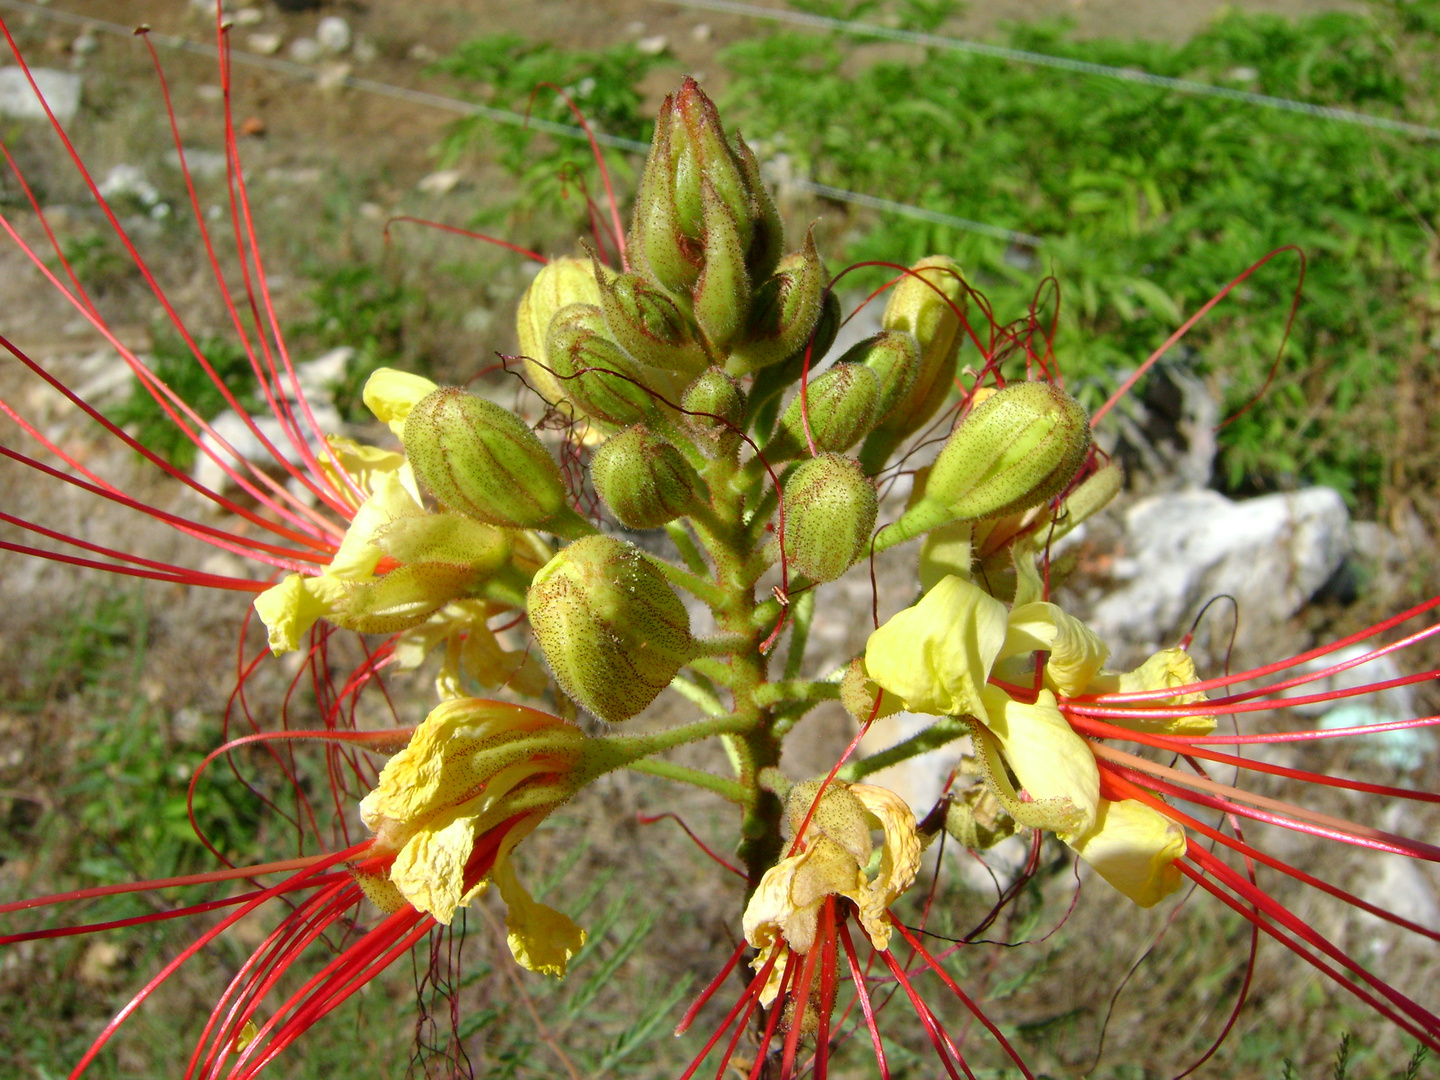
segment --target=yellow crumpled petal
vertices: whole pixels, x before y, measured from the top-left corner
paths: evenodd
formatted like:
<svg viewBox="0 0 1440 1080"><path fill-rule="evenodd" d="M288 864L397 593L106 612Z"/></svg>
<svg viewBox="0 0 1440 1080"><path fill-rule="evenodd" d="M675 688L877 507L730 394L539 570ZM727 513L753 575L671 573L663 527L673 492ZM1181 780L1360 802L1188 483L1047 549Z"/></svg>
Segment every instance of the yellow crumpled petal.
<svg viewBox="0 0 1440 1080"><path fill-rule="evenodd" d="M1006 638L1006 606L963 578L951 575L942 579L914 606L898 613L870 636L865 656L867 672L878 685L902 698L908 711L938 715L971 715L985 719L980 691Z"/></svg>
<svg viewBox="0 0 1440 1080"><path fill-rule="evenodd" d="M1093 827L1099 800L1099 771L1089 746L1067 723L1050 691L1041 689L1034 704L1016 702L998 688L987 686L983 694L989 718L983 731L996 742L1012 772L1018 778L1035 811L1045 815L1041 820L1027 821L1014 811L1014 801L1019 798L1001 769L990 767L987 779L1008 811L1024 824L1051 829L1064 841L1085 834Z"/></svg>
<svg viewBox="0 0 1440 1080"><path fill-rule="evenodd" d="M318 620L332 613L345 595L345 586L328 575L309 576L290 574L278 584L258 595L253 603L255 610L268 630L268 645L276 656L299 649L302 638Z"/></svg>
<svg viewBox="0 0 1440 1080"><path fill-rule="evenodd" d="M473 850L476 834L477 816L453 811L434 827L424 828L415 833L397 855L390 872L390 879L409 903L418 910L428 912L439 922L447 925L452 921L455 911L483 891L484 880L467 892L463 887L464 870Z"/></svg>
<svg viewBox="0 0 1440 1080"><path fill-rule="evenodd" d="M900 796L886 788L865 784L852 784L849 789L879 823L884 835L879 868L875 878L869 882L863 898L857 901L860 921L875 948L887 949L892 929L888 907L913 884L920 867L922 847L913 812Z"/></svg>
<svg viewBox="0 0 1440 1080"><path fill-rule="evenodd" d="M389 368L379 368L368 378L362 394L363 403L377 418L388 425L398 438L402 435L404 424L415 404L439 388L438 384L422 376Z"/></svg>
<svg viewBox="0 0 1440 1080"><path fill-rule="evenodd" d="M563 979L569 961L585 943L588 934L563 913L533 899L517 877L510 859L503 856L497 863L491 874L507 907L507 943L517 963L531 971Z"/></svg>
<svg viewBox="0 0 1440 1080"><path fill-rule="evenodd" d="M1085 689L1086 694L1094 695L1176 689L1199 682L1193 659L1188 652L1177 647L1156 652L1138 668L1126 673L1098 672ZM1139 731L1164 734L1205 735L1216 728L1216 716L1201 714L1159 718L1145 717L1126 718L1106 717L1107 722ZM1208 700L1205 691L1195 691L1158 699L1131 703L1136 709L1189 704ZM1124 706L1124 702L1113 702L1116 707Z"/></svg>
<svg viewBox="0 0 1440 1080"><path fill-rule="evenodd" d="M1054 604L1042 601L1030 603L1014 608L1010 613L1006 640L999 659L1042 651L1050 653L1045 668L1045 685L1063 696L1073 696L1082 692L1102 669L1109 652L1108 648L1092 630Z"/></svg>
<svg viewBox="0 0 1440 1080"><path fill-rule="evenodd" d="M1181 826L1138 800L1109 801L1101 799L1093 828L1085 835L1070 842L1070 846L1109 883L1139 906L1150 907L1178 889L1183 876L1175 863L1186 850L1186 836Z"/></svg>
<svg viewBox="0 0 1440 1080"><path fill-rule="evenodd" d="M782 941L776 941L769 947L761 950L751 963L751 969L758 974L774 954L775 960L758 997L760 1006L767 1008L774 1002L778 995L788 961L790 951Z"/></svg>
<svg viewBox="0 0 1440 1080"><path fill-rule="evenodd" d="M813 946L818 930L819 910L828 895L845 896L859 905L867 898L868 882L854 857L831 839L821 836L799 854L784 858L766 872L745 910L742 922L746 940L756 948L763 948L781 939L794 951L803 955Z"/></svg>
<svg viewBox="0 0 1440 1080"><path fill-rule="evenodd" d="M392 474L399 475L407 488L419 502L419 493L409 465L403 454L378 448L336 435L326 435L328 453L316 455L322 471L330 481L333 488L352 506L364 500L355 498L354 489L358 489L366 498L373 493L376 485L382 477Z"/></svg>

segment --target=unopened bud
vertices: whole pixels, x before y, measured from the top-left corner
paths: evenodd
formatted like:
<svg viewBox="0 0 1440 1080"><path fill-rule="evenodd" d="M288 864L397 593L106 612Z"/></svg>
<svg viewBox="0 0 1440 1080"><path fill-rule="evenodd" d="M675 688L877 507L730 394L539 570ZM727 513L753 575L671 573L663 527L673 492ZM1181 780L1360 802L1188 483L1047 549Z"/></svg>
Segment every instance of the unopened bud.
<svg viewBox="0 0 1440 1080"><path fill-rule="evenodd" d="M769 461L784 461L807 450L806 421L816 451L841 452L851 447L873 427L880 391L878 377L870 368L858 364L837 364L809 384L803 397L798 394L791 400L772 437L765 445L764 454Z"/></svg>
<svg viewBox="0 0 1440 1080"><path fill-rule="evenodd" d="M597 305L577 304L561 309L553 318L546 341L546 351L563 394L584 413L606 424L621 427L638 422L654 413L658 407L658 400L648 387L645 371L609 338L603 313Z"/></svg>
<svg viewBox="0 0 1440 1080"><path fill-rule="evenodd" d="M836 364L860 363L875 373L879 381L879 393L876 415L877 424L885 422L902 403L914 381L919 365L919 347L914 335L904 331L883 331L851 347Z"/></svg>
<svg viewBox="0 0 1440 1080"><path fill-rule="evenodd" d="M565 507L566 491L560 470L539 440L518 416L495 404L456 388L441 388L419 402L407 417L402 437L407 456L418 478L441 503L480 521L501 527L528 528L539 526Z"/></svg>
<svg viewBox="0 0 1440 1080"><path fill-rule="evenodd" d="M553 366L546 352L547 335L555 313L572 304L600 305L600 291L596 281L596 271L592 260L561 256L550 261L538 273L521 299L517 311L517 333L527 375L535 389L552 404L557 404L567 396L562 386L547 369Z"/></svg>
<svg viewBox="0 0 1440 1080"><path fill-rule="evenodd" d="M737 451L745 418L745 396L738 381L718 367L706 369L685 391L682 400L687 427L698 443L716 457Z"/></svg>
<svg viewBox="0 0 1440 1080"><path fill-rule="evenodd" d="M1036 381L1009 384L974 408L951 434L932 467L922 497L882 534L882 548L895 540L915 536L948 521L1000 517L1043 504L1063 490L1083 464L1090 447L1090 426L1084 410L1068 393L1050 383Z"/></svg>
<svg viewBox="0 0 1440 1080"><path fill-rule="evenodd" d="M801 377L808 357L811 369L816 367L826 355L836 339L842 320L842 312L838 297L832 291L826 291L819 318L809 338L785 361L764 368L756 373L748 393L749 406L756 421L756 431L763 434L773 429L780 395Z"/></svg>
<svg viewBox="0 0 1440 1080"><path fill-rule="evenodd" d="M802 462L784 484L785 527L783 532L787 562L796 570L818 582L829 582L839 577L866 553L876 521L878 502L875 486L856 461L830 452Z"/></svg>
<svg viewBox="0 0 1440 1080"><path fill-rule="evenodd" d="M692 377L708 365L708 359L691 322L675 303L658 287L636 273L619 274L600 286L600 303L610 335L623 349L642 364Z"/></svg>
<svg viewBox="0 0 1440 1080"><path fill-rule="evenodd" d="M610 438L596 452L591 464L591 476L597 492L619 522L631 529L656 529L680 516L690 507L702 485L699 477L677 448L640 424Z"/></svg>
<svg viewBox="0 0 1440 1080"><path fill-rule="evenodd" d="M806 347L821 315L828 275L815 247L812 229L807 235L804 249L781 258L776 273L756 289L745 331L733 347L726 369L735 375L745 374L782 362Z"/></svg>
<svg viewBox="0 0 1440 1080"><path fill-rule="evenodd" d="M911 334L920 346L916 373L908 388L869 437L860 457L868 472L878 472L895 448L907 437L920 429L942 406L952 387L964 332L957 310L965 310L966 295L959 265L947 256L931 256L917 262L893 290L882 318L883 329Z"/></svg>
<svg viewBox="0 0 1440 1080"><path fill-rule="evenodd" d="M1099 469L1079 484L1065 499L1061 513L1057 515L1055 531L1051 536L1052 541L1066 535L1077 526L1109 504L1119 493L1123 485L1123 470L1117 462L1112 461Z"/></svg>
<svg viewBox="0 0 1440 1080"><path fill-rule="evenodd" d="M636 546L608 536L593 535L569 544L537 573L528 594L528 616L547 662L562 690L602 720L617 722L642 712L694 654L685 606Z"/></svg>

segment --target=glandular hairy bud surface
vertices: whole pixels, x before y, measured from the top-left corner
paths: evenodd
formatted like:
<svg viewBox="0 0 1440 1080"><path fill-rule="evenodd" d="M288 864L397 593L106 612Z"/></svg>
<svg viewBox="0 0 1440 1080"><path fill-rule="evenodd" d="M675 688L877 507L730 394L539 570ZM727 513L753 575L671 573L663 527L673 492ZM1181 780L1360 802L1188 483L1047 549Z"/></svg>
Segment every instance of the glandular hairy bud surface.
<svg viewBox="0 0 1440 1080"><path fill-rule="evenodd" d="M785 526L783 531L786 561L796 570L820 583L835 580L866 553L879 510L876 488L855 460L827 452L800 464L784 483Z"/></svg>
<svg viewBox="0 0 1440 1080"><path fill-rule="evenodd" d="M900 406L914 382L919 366L919 345L914 335L904 331L883 331L856 344L837 361L837 365L851 363L862 364L874 373L879 381L879 393L876 412L876 424L885 423Z"/></svg>
<svg viewBox="0 0 1440 1080"><path fill-rule="evenodd" d="M635 359L646 365L692 378L710 363L692 322L664 291L638 274L626 273L600 285L602 307L610 337Z"/></svg>
<svg viewBox="0 0 1440 1080"><path fill-rule="evenodd" d="M1048 382L1011 383L974 408L951 435L932 468L926 484L925 499L945 505L955 519L998 517L1040 505L1064 490L1083 464L1092 442L1088 418L1083 408L1064 390Z"/></svg>
<svg viewBox="0 0 1440 1080"><path fill-rule="evenodd" d="M848 449L870 430L875 420L880 394L879 380L874 371L861 364L837 364L808 385L804 398L797 394L787 407L774 434L764 448L765 457L773 462L792 458L808 450L805 427L806 416L816 451L837 453Z"/></svg>
<svg viewBox="0 0 1440 1080"><path fill-rule="evenodd" d="M711 367L704 372L684 390L681 404L686 413L685 422L691 434L699 445L714 457L737 452L745 419L746 397L738 381L718 367Z"/></svg>
<svg viewBox="0 0 1440 1080"><path fill-rule="evenodd" d="M704 487L698 475L675 446L638 424L605 441L592 459L591 474L597 493L619 522L632 530L658 528L683 515Z"/></svg>
<svg viewBox="0 0 1440 1080"><path fill-rule="evenodd" d="M655 413L660 401L651 391L649 373L608 337L607 325L600 306L577 304L563 308L554 315L546 341L546 351L563 394L584 414L614 427L622 427L639 422Z"/></svg>
<svg viewBox="0 0 1440 1080"><path fill-rule="evenodd" d="M554 405L568 395L547 368L554 367L546 352L546 342L551 322L558 311L572 304L599 305L601 300L594 262L572 257L560 257L551 260L541 269L521 299L517 311L517 336L527 375L533 387Z"/></svg>
<svg viewBox="0 0 1440 1080"><path fill-rule="evenodd" d="M774 274L757 287L745 329L734 344L726 366L731 375L743 375L782 362L806 346L821 316L828 276L815 247L812 230L807 235L804 248L781 259Z"/></svg>
<svg viewBox="0 0 1440 1080"><path fill-rule="evenodd" d="M932 256L918 261L892 291L881 322L884 330L908 333L916 339L919 355L913 380L871 435L859 458L872 474L880 469L896 447L931 419L944 402L954 381L964 330L956 311L964 311L966 294L959 264L945 256Z"/></svg>
<svg viewBox="0 0 1440 1080"><path fill-rule="evenodd" d="M666 581L635 546L607 535L587 536L565 547L537 573L528 593L527 605L530 621L550 669L563 691L607 723L625 720L644 710L694 654L686 609Z"/></svg>
<svg viewBox="0 0 1440 1080"><path fill-rule="evenodd" d="M542 525L565 506L567 491L558 466L536 436L518 416L493 403L457 388L441 388L416 404L405 423L401 440L417 477L441 503L479 521L501 527L528 528Z"/></svg>

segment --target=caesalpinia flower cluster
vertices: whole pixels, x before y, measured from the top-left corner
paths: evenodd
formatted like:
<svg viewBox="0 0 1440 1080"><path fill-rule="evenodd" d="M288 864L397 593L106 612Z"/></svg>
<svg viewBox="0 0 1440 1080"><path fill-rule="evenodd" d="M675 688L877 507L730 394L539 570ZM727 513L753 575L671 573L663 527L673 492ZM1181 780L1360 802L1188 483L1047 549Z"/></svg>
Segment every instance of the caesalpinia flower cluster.
<svg viewBox="0 0 1440 1080"><path fill-rule="evenodd" d="M299 499L193 422L186 428L268 512L257 516L217 491L211 501L271 531L263 544L195 520L171 525L280 571L265 583L192 574L89 545L81 564L252 592L272 651L315 653L337 629L381 637L338 697L352 701L387 668L435 668L435 707L419 725L360 732L339 702L306 730L257 731L240 741L310 738L389 757L358 804L370 837L332 851L241 907L213 933L283 892L306 895L233 981L196 1050L201 1075L252 1076L382 968L495 887L504 903L513 959L535 972L562 977L586 935L566 914L533 900L516 872L516 847L586 785L613 769L642 768L734 802L746 902L734 915L743 943L681 1024L688 1026L747 952L754 977L686 1075L730 1032L722 1073L754 1015L760 1039L752 1077L782 1037L780 1076L826 1072L841 983L849 981L883 1075L888 1075L880 1008L867 986L874 962L901 989L950 1076L966 1054L911 978L917 962L958 998L1027 1077L1021 1057L903 917L926 847L943 828L971 849L1021 831L1054 835L1130 902L1158 905L1188 877L1256 912L1259 890L1193 842L1197 825L1182 800L1241 814L1256 804L1236 788L1199 784L1100 740L1132 740L1165 752L1206 756L1218 715L1242 711L1255 695L1214 696L1183 649L1164 649L1132 672L1109 671L1105 643L1050 599L1047 547L1111 500L1122 480L1091 444L1089 418L1021 332L977 334L967 315L980 309L959 265L941 255L896 270L878 333L829 358L842 312L812 235L791 252L753 152L689 79L662 107L628 235L598 233L591 248L547 261L518 305L516 370L566 431L566 459L587 464L580 479L523 419L483 395L387 368L370 377L363 400L394 441L367 447L284 412L293 451L275 460L317 499ZM805 644L828 584L881 551L923 536L915 577L920 598L882 623L847 669L805 678ZM826 777L788 778L781 769L785 737L815 705L839 699L865 730L901 710L936 718L918 737L872 760L841 760ZM1427 1045L1440 1045L1440 1022L1332 947L1267 909L1253 916ZM969 739L979 783L932 810L862 780L871 772L954 739ZM302 949L364 898L382 917L289 999L275 1002L274 984ZM295 375L276 329L255 327L255 374L277 402ZM697 713L689 722L632 735L617 731L672 686ZM5 411L69 467L49 472L127 506L135 500L87 473L7 404ZM722 739L733 776L664 761L669 749ZM915 479L908 506L882 524L880 487L904 473ZM662 558L626 539L625 531L664 529L678 557ZM160 401L170 393L129 353L124 356ZM1431 848L1386 836L1387 849L1429 859ZM689 609L708 607L716 631L694 634ZM1338 828L1345 839L1379 845L1373 830ZM87 299L54 281L103 330ZM1315 819L1271 806L1268 820Z"/></svg>

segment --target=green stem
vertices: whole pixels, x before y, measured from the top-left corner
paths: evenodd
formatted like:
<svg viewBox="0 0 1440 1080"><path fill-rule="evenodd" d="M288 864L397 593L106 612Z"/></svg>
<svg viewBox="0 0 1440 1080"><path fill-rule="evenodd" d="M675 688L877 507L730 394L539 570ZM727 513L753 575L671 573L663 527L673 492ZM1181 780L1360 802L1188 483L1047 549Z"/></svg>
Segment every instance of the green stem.
<svg viewBox="0 0 1440 1080"><path fill-rule="evenodd" d="M713 691L678 674L671 682L671 687L698 707L709 717L719 717L728 715L728 711Z"/></svg>
<svg viewBox="0 0 1440 1080"><path fill-rule="evenodd" d="M715 583L674 565L664 558L648 553L644 553L646 559L671 583L689 592L710 607L721 601L723 594Z"/></svg>
<svg viewBox="0 0 1440 1080"><path fill-rule="evenodd" d="M792 628L788 654L782 677L787 680L798 679L802 667L815 607L815 590L811 589L802 593L792 601L791 608Z"/></svg>
<svg viewBox="0 0 1440 1080"><path fill-rule="evenodd" d="M730 714L644 735L604 736L589 740L575 774L582 783L587 783L608 771L631 766L636 762L673 748L716 736L744 731L751 724L746 718Z"/></svg>
<svg viewBox="0 0 1440 1080"><path fill-rule="evenodd" d="M697 657L729 657L753 647L753 636L722 632L721 634L694 639L692 643Z"/></svg>
<svg viewBox="0 0 1440 1080"><path fill-rule="evenodd" d="M744 803L747 797L747 789L737 781L666 761L661 761L647 758L632 763L626 767L633 771L657 776L709 790L734 803Z"/></svg>
<svg viewBox="0 0 1440 1080"><path fill-rule="evenodd" d="M572 508L565 505L539 527L543 530L563 539L573 541L588 536L597 534L601 531L587 519Z"/></svg>
<svg viewBox="0 0 1440 1080"><path fill-rule="evenodd" d="M698 575L703 576L710 572L704 558L695 542L682 522L677 520L666 524L665 528L675 545L688 569Z"/></svg>
<svg viewBox="0 0 1440 1080"><path fill-rule="evenodd" d="M783 705L790 702L809 701L816 702L829 699L838 699L840 695L840 684L826 681L790 679L766 683L755 691L755 700L762 705Z"/></svg>
<svg viewBox="0 0 1440 1080"><path fill-rule="evenodd" d="M847 782L855 782L876 772L942 746L970 733L970 726L962 719L948 716L938 718L936 723L889 749L862 759L854 760L840 771L839 777Z"/></svg>

